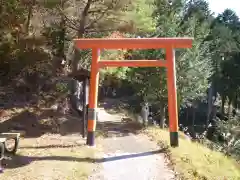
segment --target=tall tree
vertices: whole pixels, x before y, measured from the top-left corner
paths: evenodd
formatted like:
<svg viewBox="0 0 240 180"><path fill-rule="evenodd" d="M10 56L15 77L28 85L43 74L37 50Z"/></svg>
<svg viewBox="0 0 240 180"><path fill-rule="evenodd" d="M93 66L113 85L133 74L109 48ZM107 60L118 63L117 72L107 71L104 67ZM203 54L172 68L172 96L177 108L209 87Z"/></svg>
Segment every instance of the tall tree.
<svg viewBox="0 0 240 180"><path fill-rule="evenodd" d="M239 52L239 25L239 21L237 16L234 11L227 9L213 21L211 28L211 32L207 40L211 41L212 62L213 68L213 74L212 81L214 85L215 93L216 95L217 91L220 95L222 100L222 114L225 114L224 107L225 103L228 97L230 107L234 96L234 92L237 88L229 84L230 82L226 75L226 67L229 67L229 62L227 61L236 62L233 60ZM223 66L224 68L223 72L222 70Z"/></svg>
<svg viewBox="0 0 240 180"><path fill-rule="evenodd" d="M157 24L156 31L153 36L156 37L168 37L187 36L194 37L193 48L190 50L176 50L176 64L177 74L178 96L178 103L179 105L191 100L195 99L204 95L208 86L207 78L211 75L211 70L209 66L210 59L209 56L209 43L204 41L209 32L210 23L202 20L203 16L199 16L199 11L207 11L202 13L205 15L204 19L210 19L209 9L207 8L196 11L197 4L189 3L185 7L183 1L175 1L172 3L163 0L161 1L155 1L156 8L154 15ZM154 102L158 102L158 106L160 110L161 127L165 123L163 122L165 114L164 110L167 108L167 94L165 69L159 68L135 68L131 73L133 80L138 84L139 92L148 100ZM137 58L145 58L149 59L164 58L164 52L157 50L148 50L150 51L140 52L135 56L141 56Z"/></svg>

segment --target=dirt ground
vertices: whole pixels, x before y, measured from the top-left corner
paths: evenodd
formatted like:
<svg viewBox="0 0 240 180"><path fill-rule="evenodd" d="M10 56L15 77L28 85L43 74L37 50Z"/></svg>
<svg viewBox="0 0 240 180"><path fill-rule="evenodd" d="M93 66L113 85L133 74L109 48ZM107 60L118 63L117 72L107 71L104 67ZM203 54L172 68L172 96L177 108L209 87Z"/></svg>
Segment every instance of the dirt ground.
<svg viewBox="0 0 240 180"><path fill-rule="evenodd" d="M97 146L90 148L84 145L86 140L81 137L81 124L79 118L60 115L49 109L18 109L12 110L11 115L1 119L0 131L14 130L21 130L25 132L24 137L20 139L19 149L15 155L3 161L4 172L0 175L0 179L9 180L82 180L86 179L93 180L116 180L121 179L130 180L134 179L143 180L167 180L174 179L174 174L168 166L168 162L164 155L164 149L159 148L156 143L152 142L145 136L139 133L143 127L128 117L121 113L111 112L109 110L114 108L115 100L107 100L102 106L103 108L99 109L99 120L97 123Z"/></svg>
<svg viewBox="0 0 240 180"><path fill-rule="evenodd" d="M87 148L85 145L85 141L80 134L81 130L81 122L76 118L66 118L65 116L58 114L51 110L41 109L14 109L9 115L2 118L0 128L2 132L6 132L8 130L20 130L25 132L25 135L20 140L19 148L16 155L9 157L5 160L2 163L4 170L2 174L0 174L0 179L9 180L72 180L87 179L88 176L94 168L95 148Z"/></svg>
<svg viewBox="0 0 240 180"><path fill-rule="evenodd" d="M100 165L94 174L89 177L90 180L131 180L135 179L140 180L171 180L176 179L174 173L169 166L167 158L165 156L165 149L160 148L156 143L150 140L147 136L140 133L143 128L144 127L132 120L123 113L115 112L109 112L108 109L113 109L114 100L109 99L105 104L105 109L100 109L99 114L98 129L104 132L104 138L99 142L99 146L101 146L101 155L102 159L96 162Z"/></svg>

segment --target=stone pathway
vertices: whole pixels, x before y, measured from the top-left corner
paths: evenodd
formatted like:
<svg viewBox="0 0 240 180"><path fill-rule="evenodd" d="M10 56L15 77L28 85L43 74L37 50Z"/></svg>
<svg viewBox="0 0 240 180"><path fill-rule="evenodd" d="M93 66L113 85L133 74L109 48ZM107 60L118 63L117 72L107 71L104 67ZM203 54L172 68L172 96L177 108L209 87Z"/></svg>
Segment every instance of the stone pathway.
<svg viewBox="0 0 240 180"><path fill-rule="evenodd" d="M102 155L103 159L99 161L99 168L95 171L97 172L88 179L90 180L170 180L175 179L175 174L168 166L166 159L164 155L164 151L157 146L155 142L150 141L148 137L144 135L131 133L128 128L128 130L122 129L124 123L121 121L124 116L123 114L109 114L103 109L99 109L99 120L98 124L102 124L104 127L104 123L108 124L112 123L112 127L108 129L107 137L103 139L99 142L102 149Z"/></svg>

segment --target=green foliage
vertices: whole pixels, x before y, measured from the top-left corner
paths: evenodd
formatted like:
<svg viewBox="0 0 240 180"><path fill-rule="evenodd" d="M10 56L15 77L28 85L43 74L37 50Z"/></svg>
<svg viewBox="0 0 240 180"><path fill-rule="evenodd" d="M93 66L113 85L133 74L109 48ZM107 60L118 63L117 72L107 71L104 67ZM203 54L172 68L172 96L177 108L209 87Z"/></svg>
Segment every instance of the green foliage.
<svg viewBox="0 0 240 180"><path fill-rule="evenodd" d="M237 159L240 160L240 143L239 139L240 135L240 131L239 127L240 127L239 117L238 116L234 118L231 118L228 122L222 121L218 121L217 124L217 133L215 133L215 136L219 135L220 134L224 140L224 141L219 142L218 137L215 137L216 139L215 141L219 143L222 146L221 151L228 155L233 156ZM236 128L237 127L239 128Z"/></svg>
<svg viewBox="0 0 240 180"><path fill-rule="evenodd" d="M223 13L218 16L213 22L211 27L211 31L208 38L206 39L210 41L211 56L212 55L213 74L212 79L215 85L215 92L219 93L223 97L228 97L230 104L232 104L233 99L239 96L239 81L238 83L239 61L238 63L240 49L239 44L239 20L236 14L232 10L226 9ZM222 103L225 104L224 100Z"/></svg>
<svg viewBox="0 0 240 180"><path fill-rule="evenodd" d="M211 67L208 66L211 61L209 49L209 43L204 41L209 31L210 23L202 21L202 16L199 16L199 13L194 14L195 10L186 18L191 8L197 8L191 4L184 5L181 1L175 1L171 4L163 0L161 1L155 1L156 7L154 14L153 14L157 24L156 28L157 30L154 34L154 36L161 37L166 37L187 36L194 37L193 48L186 50L176 50L177 83L178 87L179 103L183 103L190 99L195 99L204 95L208 86L208 78L211 74ZM135 86L147 100L155 102L155 101L163 103L166 105L167 96L166 79L166 73L164 69L160 68L134 68L128 76L132 77L131 81L139 85ZM164 58L165 54L163 51L155 50L149 50L142 52L139 51L132 54L133 59L160 59ZM201 13L204 14L208 16L208 13ZM209 17L204 18L209 20Z"/></svg>
<svg viewBox="0 0 240 180"><path fill-rule="evenodd" d="M23 23L24 23L26 10L20 0L10 0L8 1L1 1L0 12L0 40L1 38L0 45L0 71L1 77L0 84L3 83L7 83L9 80L10 75L14 75L11 72L13 68L10 66L16 64L17 58L20 52L19 44L19 40L22 34L22 27Z"/></svg>
<svg viewBox="0 0 240 180"><path fill-rule="evenodd" d="M56 91L61 93L65 93L68 92L68 84L59 82L57 83L56 84Z"/></svg>
<svg viewBox="0 0 240 180"><path fill-rule="evenodd" d="M24 14L26 11L26 10L23 5L21 0L10 0L8 1L1 1L0 12L0 18L1 16L0 25L0 30L7 29L11 30L16 27L23 23L24 18ZM12 14L11 15L11 16L8 15Z"/></svg>
<svg viewBox="0 0 240 180"><path fill-rule="evenodd" d="M46 38L47 40L47 44L45 44L50 46L52 50L52 54L56 56L61 56L61 48L63 44L64 46L65 39L61 37L64 30L62 28L59 24L51 24L51 26L45 28L42 33ZM64 52L64 49L63 50Z"/></svg>
<svg viewBox="0 0 240 180"><path fill-rule="evenodd" d="M125 15L123 19L127 22L132 22L135 30L135 33L144 35L145 34L150 32L154 32L156 27L155 25L155 21L152 17L152 12L154 8L153 0L135 0L130 2L132 3L129 5L128 6L128 10Z"/></svg>
<svg viewBox="0 0 240 180"><path fill-rule="evenodd" d="M24 6L22 5L20 0L10 0L8 1L1 1L0 12L0 40L1 38L0 46L4 46L7 42L10 45L14 45L14 41L16 41L17 36L21 31L21 25L24 21L24 17L25 11ZM11 15L11 16L8 15L12 14Z"/></svg>

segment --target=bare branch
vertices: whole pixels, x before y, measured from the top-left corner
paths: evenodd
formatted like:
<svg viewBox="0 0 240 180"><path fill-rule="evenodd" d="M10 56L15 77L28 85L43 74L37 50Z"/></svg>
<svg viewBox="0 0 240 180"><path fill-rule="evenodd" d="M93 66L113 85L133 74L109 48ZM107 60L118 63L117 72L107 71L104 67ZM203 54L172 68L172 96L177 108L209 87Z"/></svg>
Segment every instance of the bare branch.
<svg viewBox="0 0 240 180"><path fill-rule="evenodd" d="M64 12L64 11L61 7L57 7L57 9L59 12L62 17L63 15L63 18L67 21L68 25L71 29L77 30L80 28L75 24L79 24L77 23L73 20L72 20L68 17L67 16Z"/></svg>
<svg viewBox="0 0 240 180"><path fill-rule="evenodd" d="M98 8L100 9L95 9L89 10L88 14L89 13L90 14L99 13L103 13L105 10Z"/></svg>
<svg viewBox="0 0 240 180"><path fill-rule="evenodd" d="M94 20L85 27L85 29L88 29L93 27L93 25L103 18L106 12L105 12L101 14L98 18Z"/></svg>
<svg viewBox="0 0 240 180"><path fill-rule="evenodd" d="M79 29L79 27L71 25L72 24L68 24L68 27L74 30L78 31Z"/></svg>
<svg viewBox="0 0 240 180"><path fill-rule="evenodd" d="M90 8L92 1L93 0L88 0L86 5L82 13L81 19L80 22L80 26L78 32L78 36L82 36L85 30L86 18L88 14L88 12Z"/></svg>
<svg viewBox="0 0 240 180"><path fill-rule="evenodd" d="M116 29L92 29L88 30L89 29L85 30L87 33L96 33L99 32L97 33L102 32L107 32L116 31Z"/></svg>

